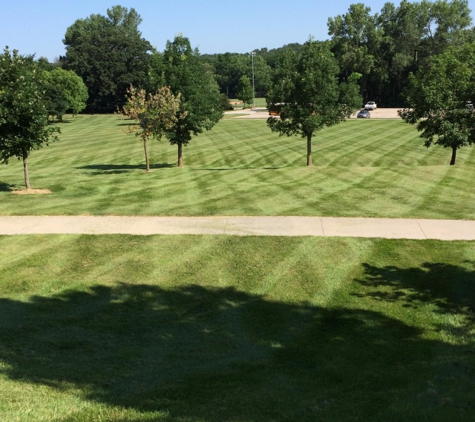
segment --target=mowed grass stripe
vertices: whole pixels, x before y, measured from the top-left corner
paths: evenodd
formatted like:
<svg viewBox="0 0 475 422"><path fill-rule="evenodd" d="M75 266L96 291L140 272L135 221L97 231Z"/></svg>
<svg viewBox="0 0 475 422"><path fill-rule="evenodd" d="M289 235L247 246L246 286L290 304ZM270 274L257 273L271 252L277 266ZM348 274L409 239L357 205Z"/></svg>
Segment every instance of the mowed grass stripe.
<svg viewBox="0 0 475 422"><path fill-rule="evenodd" d="M8 189L22 187L22 164L14 160L7 166L0 166L0 213L7 215L36 214L155 215L301 215L450 218L475 218L475 188L468 182L473 176L473 167L465 162L473 160L473 151L468 148L460 150L456 167L445 166L450 152L441 148L424 148L415 128L398 121L371 120L363 121L354 119L316 133L313 144L314 168L305 168L306 141L299 137L280 137L269 130L264 121L248 120L228 120L220 122L213 130L196 136L185 150L185 169L176 169L176 148L165 141L150 140L149 147L152 170L149 174L144 171L143 149L139 138L123 133L124 124L131 124L114 116L93 116L81 115L61 125L61 141L32 153L29 164L32 187L51 189L52 195L12 195Z"/></svg>
<svg viewBox="0 0 475 422"><path fill-rule="evenodd" d="M257 420L266 414L266 419L312 421L322 412L329 422L347 420L348 414L361 421L399 420L468 421L473 420L473 314L475 249L472 242L405 241L368 239L200 236L39 236L0 237L0 321L0 420L132 421L136 420L179 421ZM12 258L21 246L21 254L12 267Z"/></svg>

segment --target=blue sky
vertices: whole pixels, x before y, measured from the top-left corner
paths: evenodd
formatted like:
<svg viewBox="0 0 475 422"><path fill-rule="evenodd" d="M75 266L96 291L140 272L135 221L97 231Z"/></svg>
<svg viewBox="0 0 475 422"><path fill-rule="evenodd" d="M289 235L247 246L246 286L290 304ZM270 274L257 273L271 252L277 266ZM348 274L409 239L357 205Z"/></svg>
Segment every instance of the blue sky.
<svg viewBox="0 0 475 422"><path fill-rule="evenodd" d="M22 54L36 54L37 58L44 56L51 61L65 52L62 40L67 29L76 19L85 18L92 14L106 14L106 10L116 4L129 8L134 8L141 16L143 21L139 28L146 39L159 50L163 50L167 40L172 39L177 33L182 33L189 38L193 47L199 47L201 53L248 52L258 48L266 47L270 49L294 42L304 43L310 34L319 40L327 39L327 18L346 13L350 5L359 1L333 0L326 1L310 0L243 0L239 1L213 0L200 1L196 0L138 0L134 1L94 0L63 1L55 0L5 0L2 5L0 19L0 46L2 50L7 45L12 49L17 49ZM374 13L379 12L386 0L373 0L364 2ZM475 10L475 0L469 0L470 9ZM392 3L399 4L399 0Z"/></svg>

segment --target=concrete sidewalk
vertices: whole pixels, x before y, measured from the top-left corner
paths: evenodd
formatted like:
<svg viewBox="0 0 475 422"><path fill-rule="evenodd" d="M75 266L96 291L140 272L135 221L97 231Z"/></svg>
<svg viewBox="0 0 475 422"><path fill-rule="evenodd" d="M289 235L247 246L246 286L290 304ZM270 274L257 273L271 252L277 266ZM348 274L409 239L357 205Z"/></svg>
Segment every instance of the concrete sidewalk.
<svg viewBox="0 0 475 422"><path fill-rule="evenodd" d="M453 220L362 218L310 217L285 216L281 217L232 217L222 216L200 217L177 217L77 216L0 216L0 235L37 234L106 234L161 235L182 234L206 235L271 236L330 236L405 239L473 240L475 240L475 221Z"/></svg>

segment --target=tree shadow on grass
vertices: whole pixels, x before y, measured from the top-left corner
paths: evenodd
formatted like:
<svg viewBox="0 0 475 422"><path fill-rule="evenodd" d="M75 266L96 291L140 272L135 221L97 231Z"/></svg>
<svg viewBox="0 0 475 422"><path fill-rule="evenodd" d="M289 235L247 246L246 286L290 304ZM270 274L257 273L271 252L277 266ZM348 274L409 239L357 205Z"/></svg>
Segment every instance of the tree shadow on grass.
<svg viewBox="0 0 475 422"><path fill-rule="evenodd" d="M118 123L115 125L120 126L137 126L138 124L137 122L133 121L125 123Z"/></svg>
<svg viewBox="0 0 475 422"><path fill-rule="evenodd" d="M168 290L156 286L119 283L115 287L98 285L87 291L68 291L53 297L31 297L28 302L0 298L0 361L4 363L1 373L10 379L49 386L64 391L80 388L81 398L145 412L165 412L169 416L156 419L164 421L314 421L323 418L330 420L416 420L423 416L437 421L458 414L457 421L472 419L464 417L475 410L471 392L475 386L474 378L465 376L466 366L458 366L458 372L451 372L452 382L467 394L441 407L444 392L427 394L428 383L442 367L451 369L451 362L433 358L434 349L442 348L457 358L465 352L462 348L423 338L423 331L377 312L358 309L328 309L306 304L278 302L231 288L206 288L194 285Z"/></svg>
<svg viewBox="0 0 475 422"><path fill-rule="evenodd" d="M286 168L285 166L277 167L271 167L265 166L267 167L233 167L213 168L196 168L193 170L200 171L229 171L248 170L274 170Z"/></svg>
<svg viewBox="0 0 475 422"><path fill-rule="evenodd" d="M434 304L437 312L445 314L450 313L466 316L472 323L475 323L475 262L466 261L468 269L446 263L423 263L420 267L406 268L400 268L395 266L377 267L367 264L363 264L364 272L363 278L357 281L369 289L363 294L357 294L361 296L368 296L374 299L392 302L403 302L403 306L409 308L416 308L428 303Z"/></svg>
<svg viewBox="0 0 475 422"><path fill-rule="evenodd" d="M10 192L16 189L16 185L0 182L0 192Z"/></svg>
<svg viewBox="0 0 475 422"><path fill-rule="evenodd" d="M113 164L94 164L84 166L76 167L76 169L93 170L97 170L89 173L87 173L92 175L111 174L117 174L126 173L130 172L134 170L146 170L145 164L130 165L122 164L115 165ZM174 165L166 163L161 163L157 164L151 164L149 169L153 169L170 168L175 167Z"/></svg>
<svg viewBox="0 0 475 422"><path fill-rule="evenodd" d="M65 119L61 120L49 120L48 123L50 125L59 125L72 123L73 121L68 119Z"/></svg>

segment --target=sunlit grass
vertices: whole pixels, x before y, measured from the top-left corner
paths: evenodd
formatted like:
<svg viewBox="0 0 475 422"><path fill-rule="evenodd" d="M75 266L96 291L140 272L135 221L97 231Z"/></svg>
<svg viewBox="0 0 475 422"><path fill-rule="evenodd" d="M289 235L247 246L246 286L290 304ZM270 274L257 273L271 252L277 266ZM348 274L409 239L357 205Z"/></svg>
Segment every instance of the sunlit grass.
<svg viewBox="0 0 475 422"><path fill-rule="evenodd" d="M475 219L475 189L473 182L475 158L474 149L466 148L459 152L457 166L449 166L450 151L438 147L424 148L415 128L396 120L351 120L316 134L313 143L314 168L305 167L305 139L276 136L261 120L224 120L213 129L194 138L185 150L185 169L176 168L176 148L165 142L150 141L151 173L145 173L143 153L139 138L120 132L127 122L114 116L82 115L61 125L61 141L32 153L30 160L30 175L33 188L51 189L51 195L12 195L10 189L22 189L23 177L21 163L14 160L0 167L0 215L30 214L155 215L303 215L326 216L403 217Z"/></svg>

